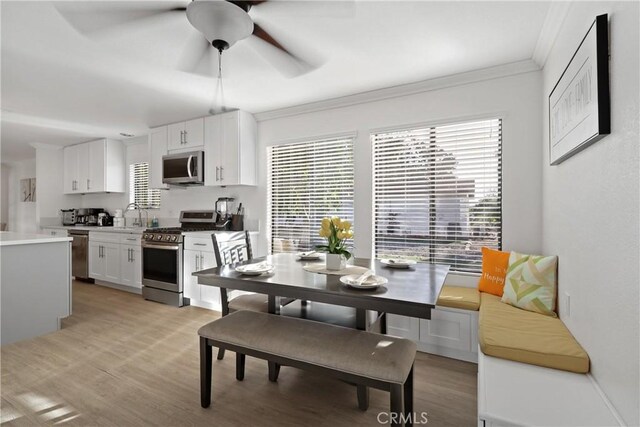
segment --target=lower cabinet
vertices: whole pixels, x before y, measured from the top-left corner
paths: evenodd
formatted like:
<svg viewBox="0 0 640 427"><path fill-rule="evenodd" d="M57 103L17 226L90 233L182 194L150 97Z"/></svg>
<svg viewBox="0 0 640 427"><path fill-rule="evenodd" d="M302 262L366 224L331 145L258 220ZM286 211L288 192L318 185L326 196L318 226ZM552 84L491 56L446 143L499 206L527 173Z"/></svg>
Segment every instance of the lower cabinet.
<svg viewBox="0 0 640 427"><path fill-rule="evenodd" d="M221 306L220 289L216 287L204 285L199 285L196 277L192 276L193 272L215 267L216 265L215 256L213 252L195 249L194 248L198 247L199 240L187 238L185 240L185 247L183 261L183 272L184 296L191 299L189 304L221 311ZM208 241L206 248L210 249L210 244Z"/></svg>
<svg viewBox="0 0 640 427"><path fill-rule="evenodd" d="M94 279L107 281L117 283L120 277L120 245L116 243L102 242L90 242L89 247L90 256L89 261L89 276Z"/></svg>
<svg viewBox="0 0 640 427"><path fill-rule="evenodd" d="M121 245L120 252L120 284L142 289L142 273L141 258L142 254L140 246Z"/></svg>
<svg viewBox="0 0 640 427"><path fill-rule="evenodd" d="M98 280L134 288L141 289L142 281L141 248L139 235L124 234L101 232L91 232L89 236L89 277Z"/></svg>
<svg viewBox="0 0 640 427"><path fill-rule="evenodd" d="M431 311L431 319L420 319L388 314L387 325L387 334L410 339L415 341L420 351L468 361L477 362L477 345L478 311L463 310L443 307L438 307Z"/></svg>

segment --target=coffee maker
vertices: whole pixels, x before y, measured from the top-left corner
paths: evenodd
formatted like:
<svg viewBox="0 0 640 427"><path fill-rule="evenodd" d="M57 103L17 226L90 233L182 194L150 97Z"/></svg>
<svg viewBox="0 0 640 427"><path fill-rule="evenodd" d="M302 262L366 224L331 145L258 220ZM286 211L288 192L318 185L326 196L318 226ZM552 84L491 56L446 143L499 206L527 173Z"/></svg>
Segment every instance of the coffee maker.
<svg viewBox="0 0 640 427"><path fill-rule="evenodd" d="M216 217L216 221L215 228L218 230L231 230L232 217L235 212L235 199L228 197L219 197L215 204Z"/></svg>

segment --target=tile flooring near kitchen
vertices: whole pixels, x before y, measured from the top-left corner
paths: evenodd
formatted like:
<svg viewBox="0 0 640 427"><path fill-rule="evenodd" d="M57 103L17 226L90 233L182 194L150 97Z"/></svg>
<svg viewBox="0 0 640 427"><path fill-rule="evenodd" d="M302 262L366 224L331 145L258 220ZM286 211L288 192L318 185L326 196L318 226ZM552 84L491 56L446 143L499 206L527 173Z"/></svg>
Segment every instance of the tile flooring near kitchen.
<svg viewBox="0 0 640 427"><path fill-rule="evenodd" d="M221 361L213 360L213 405L207 409L200 408L199 383L199 359L197 329L205 323L218 317L219 313L195 307L175 308L143 300L140 296L99 286L75 282L73 292L73 315L65 320L62 331L1 347L1 425L63 424L68 425L150 425L173 426L193 425L238 426L302 426L379 425L378 414L389 410L388 393L371 389L371 403L368 412L358 411L354 387L345 383L291 368L283 368L277 383L268 382L266 362L248 357L245 381L235 381L235 358L230 353ZM415 412L426 412L430 426L476 426L476 365L419 352L415 367Z"/></svg>

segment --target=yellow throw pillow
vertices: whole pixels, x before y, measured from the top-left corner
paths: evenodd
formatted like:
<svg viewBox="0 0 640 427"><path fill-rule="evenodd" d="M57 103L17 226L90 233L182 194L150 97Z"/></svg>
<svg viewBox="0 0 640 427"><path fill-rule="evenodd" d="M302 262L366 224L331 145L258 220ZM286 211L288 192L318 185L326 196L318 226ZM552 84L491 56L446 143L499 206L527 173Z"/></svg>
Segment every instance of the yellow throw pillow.
<svg viewBox="0 0 640 427"><path fill-rule="evenodd" d="M486 247L482 247L482 274L478 284L478 290L482 292L493 294L497 296L502 296L505 279L509 262L509 252L504 252L490 249Z"/></svg>
<svg viewBox="0 0 640 427"><path fill-rule="evenodd" d="M510 256L503 294L501 301L516 307L550 316L557 317L555 312L557 279L557 256L549 256L528 255L512 252Z"/></svg>

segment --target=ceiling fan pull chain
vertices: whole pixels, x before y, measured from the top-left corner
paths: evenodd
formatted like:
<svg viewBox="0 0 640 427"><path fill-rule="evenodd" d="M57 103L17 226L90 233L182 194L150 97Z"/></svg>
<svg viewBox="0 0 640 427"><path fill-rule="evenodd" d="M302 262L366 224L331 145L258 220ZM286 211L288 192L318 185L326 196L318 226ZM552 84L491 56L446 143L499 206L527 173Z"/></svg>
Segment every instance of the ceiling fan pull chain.
<svg viewBox="0 0 640 427"><path fill-rule="evenodd" d="M218 70L218 76L220 91L220 108L221 112L225 112L224 92L223 88L222 71L222 49L217 52L219 53Z"/></svg>

